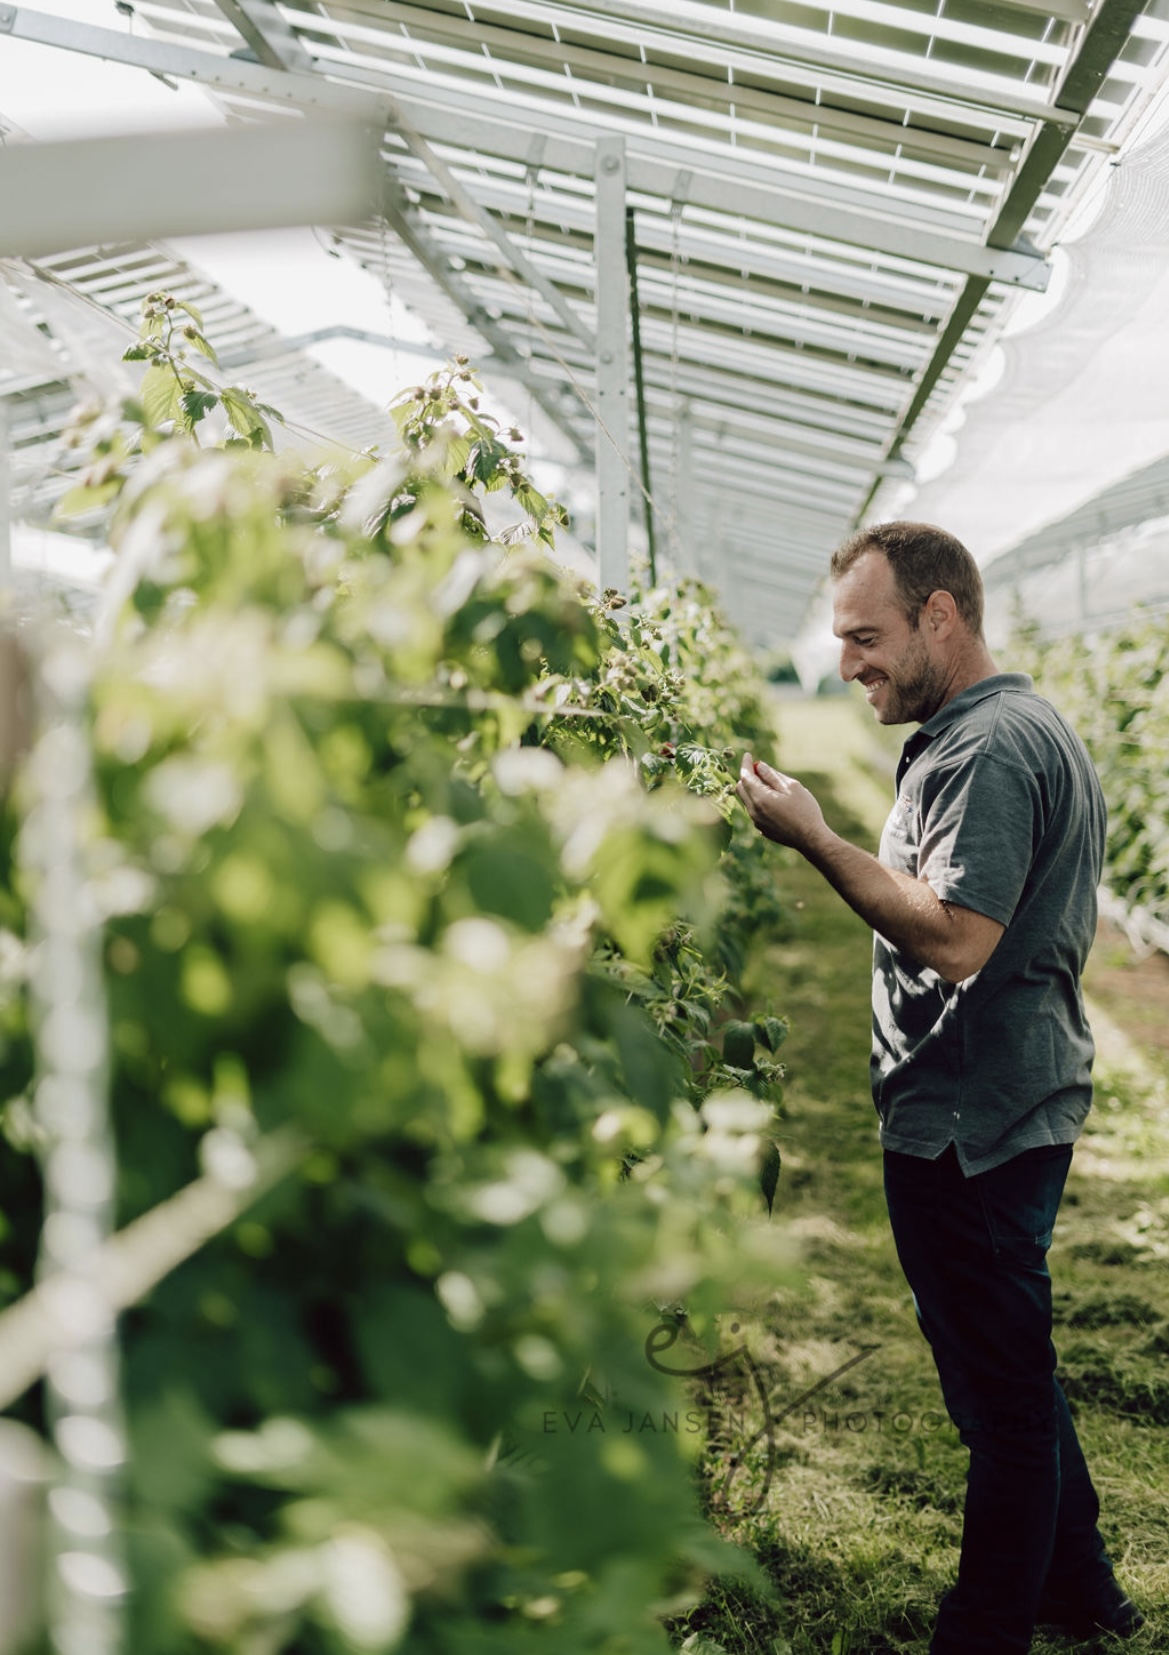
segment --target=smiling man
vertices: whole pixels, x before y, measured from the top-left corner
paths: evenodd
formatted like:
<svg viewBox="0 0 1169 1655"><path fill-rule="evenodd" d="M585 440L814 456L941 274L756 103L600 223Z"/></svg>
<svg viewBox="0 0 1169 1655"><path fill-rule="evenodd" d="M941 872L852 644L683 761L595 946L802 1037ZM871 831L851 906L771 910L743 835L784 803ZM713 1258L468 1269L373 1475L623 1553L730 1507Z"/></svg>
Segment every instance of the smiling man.
<svg viewBox="0 0 1169 1655"><path fill-rule="evenodd" d="M1097 1527L1099 1505L1055 1370L1051 1284L1046 1258L1071 1155L1091 1102L1092 1043L1079 982L1094 934L1106 821L1100 786L1079 738L1023 674L999 674L982 635L983 588L975 561L956 538L930 525L900 522L863 529L838 548L831 563L841 676L861 683L879 723L921 725L905 743L897 773L897 798L875 857L830 831L814 796L799 783L746 755L737 792L760 832L806 857L874 929L872 1082L885 1160L885 1190L894 1239L950 1413L971 1455L957 1585L942 1599L930 1655L1026 1655L1036 1622L1056 1623L1076 1636L1135 1633L1144 1619L1117 1583Z"/></svg>

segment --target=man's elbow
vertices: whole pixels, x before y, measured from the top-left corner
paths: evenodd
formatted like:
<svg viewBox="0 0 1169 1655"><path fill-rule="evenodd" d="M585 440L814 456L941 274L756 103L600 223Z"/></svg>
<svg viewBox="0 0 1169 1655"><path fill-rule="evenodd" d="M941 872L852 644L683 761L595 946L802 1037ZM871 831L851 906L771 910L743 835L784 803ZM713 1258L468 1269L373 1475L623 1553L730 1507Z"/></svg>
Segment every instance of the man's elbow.
<svg viewBox="0 0 1169 1655"><path fill-rule="evenodd" d="M934 959L930 962L937 973L948 984L957 985L978 974L990 960L1005 931L1001 923L968 910L959 910L961 918L950 909L947 933L939 942Z"/></svg>

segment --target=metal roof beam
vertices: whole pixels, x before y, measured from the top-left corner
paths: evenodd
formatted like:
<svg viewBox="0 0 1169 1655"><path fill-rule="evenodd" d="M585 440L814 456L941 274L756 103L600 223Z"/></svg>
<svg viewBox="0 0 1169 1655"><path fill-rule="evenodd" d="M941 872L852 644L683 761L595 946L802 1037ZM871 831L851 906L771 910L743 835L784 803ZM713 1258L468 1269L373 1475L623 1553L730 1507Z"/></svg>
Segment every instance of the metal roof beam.
<svg viewBox="0 0 1169 1655"><path fill-rule="evenodd" d="M449 167L408 123L400 118L393 120L394 127L459 212L469 222L477 227L503 255L507 268L537 289L570 332L575 332L591 350L595 340L559 292L513 242L492 214L457 180ZM216 0L220 10L232 22L265 64L279 70L315 74L320 67L270 0Z"/></svg>
<svg viewBox="0 0 1169 1655"><path fill-rule="evenodd" d="M522 378L544 413L569 440L581 465L592 468L593 456L560 409L547 394L551 387L543 389L525 373L525 364L503 329L489 317L474 293L451 268L440 250L432 241L424 225L420 224L405 200L388 185L385 212L387 222L423 269L463 314L474 331L490 345L503 370Z"/></svg>
<svg viewBox="0 0 1169 1655"><path fill-rule="evenodd" d="M763 242L734 240L734 269L718 262L730 253L726 240L688 220L679 225L679 255L689 272L716 283L731 283L746 278L788 289L818 308L887 316L888 324L916 331L933 332L933 319L948 312L953 295L943 291L936 279L898 281L886 272L859 271L855 274ZM588 204L575 195L555 193L543 178L533 206L532 227L546 257L563 257L591 250L591 215ZM673 232L669 215L642 208L638 220L638 248L641 264L661 273L672 272ZM527 202L517 180L484 175L475 182L476 197L516 230L527 223ZM433 212L442 198L435 193L424 203Z"/></svg>
<svg viewBox="0 0 1169 1655"><path fill-rule="evenodd" d="M675 364L656 355L646 360L647 386L655 395L655 403L671 405L679 397L714 409L742 407L745 398L759 420L772 421L789 430L799 431L804 441L820 439L826 447L839 441L870 453L875 464L884 454L891 421L866 409L786 392L771 380L731 374L709 367L699 368L686 363ZM561 365L537 355L533 359L533 379L546 388L553 380L564 381ZM539 366L548 368L547 375L540 373Z"/></svg>
<svg viewBox="0 0 1169 1655"><path fill-rule="evenodd" d="M810 483L815 480L859 492L871 476L872 464L850 463L845 459L837 460L830 454L793 450L779 437L758 429L748 430L737 426L729 428L722 422L706 422L695 420L694 456L708 454L714 461L731 460L758 467L762 456L766 454L765 467L771 479ZM654 420L651 435L655 449L655 469L659 470L670 449L672 427L659 418Z"/></svg>
<svg viewBox="0 0 1169 1655"><path fill-rule="evenodd" d="M647 363L647 384L655 410L670 409L677 398L687 398L694 406L697 418L706 421L721 419L775 431L820 451L832 450L870 459L874 464L883 456L890 421L873 418L870 411L839 409L835 423L827 420L825 411L806 399L784 398L772 383L711 374L709 370L689 372L681 365L676 373L658 357ZM743 423L733 417L747 402L751 416ZM868 434L858 436L858 426L863 426Z"/></svg>
<svg viewBox="0 0 1169 1655"><path fill-rule="evenodd" d="M681 173L686 173L684 202L916 264L982 276L1011 285L1043 291L1051 273L1044 256L1036 252L988 248L976 240L891 220L888 203L843 208L825 203L823 187L810 180L807 194L777 187L775 170L762 161L719 155L637 132L628 136L627 178L630 192L674 201ZM430 141L470 152L480 150L525 165L530 164L533 131L546 135L540 167L588 178L591 169L592 141L589 124L577 121L569 134L543 110L505 106L480 89L452 94L439 87L426 89L390 74L381 77L408 123Z"/></svg>
<svg viewBox="0 0 1169 1655"><path fill-rule="evenodd" d="M214 0L219 9L240 34L261 63L276 69L312 72L315 66L312 58L271 0Z"/></svg>
<svg viewBox="0 0 1169 1655"><path fill-rule="evenodd" d="M838 141L897 145L898 149L979 168L1008 168L1012 160L1011 148L932 130L926 125L905 125L903 107L884 117L854 113L810 96L800 99L723 75L714 78L708 54L701 70L684 70L634 57L621 63L621 73L650 85L657 96L663 89L707 101L722 96L738 110L757 110L772 120L781 117L815 126L819 134L838 134ZM518 41L515 29L476 21L473 51L498 49L503 58L518 45L524 58L553 63L560 71L567 62L575 73L592 73L610 80L615 69L613 54L527 33ZM413 31L412 38L424 49L424 31L438 32L448 24L452 39L465 39L465 18L437 13L427 7L384 0L389 18ZM751 66L751 76L783 82L790 79L790 70L761 55ZM1036 7L1048 8L1053 0L1032 0ZM1067 0L1068 4L1084 8L1084 0Z"/></svg>
<svg viewBox="0 0 1169 1655"><path fill-rule="evenodd" d="M16 37L146 69L153 73L194 81L224 93L238 93L307 108L340 109L372 115L383 123L391 111L386 98L334 82L317 73L274 67L272 59L280 60L284 35L263 33L262 25L271 23L272 8L262 0L248 0L247 19L250 29L263 38L268 62L257 65L44 15L15 7L0 8L0 27ZM428 273L453 298L452 284L438 273L445 263L411 221L410 207L404 201L394 209L399 232L409 223L411 249L427 247ZM477 331L490 342L498 358L520 362L504 336L491 326L473 296L466 302L455 300ZM243 224L236 218L218 227L238 228L290 222L287 218L273 218L274 200L249 209ZM321 210L312 218L297 217L296 222L334 222L363 217L368 209ZM541 407L579 449L578 439L554 410L541 400ZM298 168L285 156L283 167L285 185L296 188ZM221 198L223 176L248 176L245 170L229 167L220 172L216 191ZM90 239L110 239L109 232L102 238L76 234L64 245L73 246ZM194 234L186 208L184 202L183 231ZM295 128L280 129L285 142ZM316 169L306 158L305 169L310 174ZM154 226L153 235L168 233ZM127 237L138 234L138 228L127 231ZM269 192L277 200L279 189Z"/></svg>
<svg viewBox="0 0 1169 1655"><path fill-rule="evenodd" d="M913 92L944 101L1037 119L1048 118L1051 107L1043 95L1027 98L1013 86L972 74L964 80L933 67L924 57L887 63L861 43L853 50L846 49L840 36L814 37L811 30L787 31L763 19L677 0L666 17L653 0L588 0L587 7L542 0L491 0L476 6L476 17L496 15L507 21L530 17L558 30L603 37L621 31L647 50L676 58L682 43L720 52L732 47L762 56L772 66L786 62L840 74L858 89L874 82L888 86L908 102Z"/></svg>
<svg viewBox="0 0 1169 1655"><path fill-rule="evenodd" d="M36 12L24 7L0 6L0 32L19 39L144 69L150 73L205 84L214 91L247 96L302 109L329 110L377 119L383 114L387 103L382 94L313 75L283 71L210 52L175 45Z"/></svg>
<svg viewBox="0 0 1169 1655"><path fill-rule="evenodd" d="M575 334L589 350L595 350L596 341L592 333L554 285L516 245L498 219L466 189L426 141L399 113L393 119L394 127L431 175L461 216L487 236L506 262L505 268L526 282L542 296L569 332Z"/></svg>
<svg viewBox="0 0 1169 1655"><path fill-rule="evenodd" d="M334 121L296 122L9 146L0 150L0 195L5 207L0 229L0 255L35 256L88 244L166 235L224 232L365 218L374 210L380 181L377 154L368 129Z"/></svg>
<svg viewBox="0 0 1169 1655"><path fill-rule="evenodd" d="M1014 87L1003 96L1020 104L1018 113L1004 109L1000 98L993 107L969 101L969 90L961 100L851 73L837 73L820 61L801 63L777 53L772 45L758 50L732 42L720 31L702 40L671 30L668 19L652 34L642 25L607 16L601 25L578 13L571 33L580 40L592 35L603 49L615 43L634 47L630 73L644 57L656 76L659 69L682 63L697 65L699 74L717 71L728 87L763 82L805 86L812 105L830 107L833 99L862 101L867 110L889 110L889 119L900 122L909 114L923 122L950 123L1006 137L1027 137L1036 118L1043 118L1047 105L1013 97ZM305 31L367 41L385 42L385 23L417 9L394 0L344 0L345 22L305 11L306 0L299 0L299 18ZM513 27L512 40L523 50L539 35L513 26L533 20L555 38L558 30L542 0L508 0L507 5L475 6L476 31L482 30L489 11L502 16L504 25ZM570 70L591 48L562 43L564 66ZM438 19L431 13L430 26L462 23L462 13L449 13ZM355 17L368 17L374 26L352 25ZM1061 3L1080 4L1084 0L1055 0L1050 16ZM402 34L415 38L408 23Z"/></svg>
<svg viewBox="0 0 1169 1655"><path fill-rule="evenodd" d="M799 454L822 459L826 457L869 473L883 458L883 445L858 441L842 433L812 432L798 424L771 415L756 408L743 409L741 405L721 404L698 390L687 397L695 431L731 429L742 434L745 441L776 444L784 454ZM671 386L659 384L651 388L660 394L648 398L652 430L660 435L661 429L672 433L675 417Z"/></svg>
<svg viewBox="0 0 1169 1655"><path fill-rule="evenodd" d="M872 157L866 167L836 168L793 160L783 153L785 145L782 127L768 134L770 144L735 143L731 129L690 131L683 112L662 107L662 120L654 126L637 109L598 109L590 98L588 109L572 103L557 86L552 96L510 94L482 81L465 81L454 74L432 75L413 64L389 64L367 72L339 57L332 64L339 76L381 86L404 103L444 101L461 109L473 86L474 96L494 106L498 118L528 124L536 114L542 131L592 143L607 132L624 137L642 156L663 156L671 165L714 166L800 198L810 197L840 212L887 217L904 229L919 228L938 235L976 241L1003 188L993 181L956 173L942 191L904 176L888 157Z"/></svg>
<svg viewBox="0 0 1169 1655"><path fill-rule="evenodd" d="M629 154L629 189L672 199L679 170L695 162L687 198L695 204L756 218L794 231L867 248L894 257L1042 290L1049 272L1041 256L985 248L972 240L890 221L886 212L826 206L815 190L806 196L775 189L773 172L764 163L747 163L740 158L721 167L701 150L652 143L639 136L636 141L642 153ZM320 75L251 64L11 7L0 11L12 35L207 84L214 89L309 107L353 107L361 92ZM501 139L518 114L513 105L506 111L461 88L444 120L437 89L422 90L408 81L397 89L399 105L421 98L421 107L396 109L397 121L427 142L451 142L474 151L483 141L482 122L495 122L494 150L529 165L531 138L512 126L518 140L501 149ZM587 177L591 174L592 137L578 128L572 139L551 139L541 164ZM547 131L548 111L524 111L537 132ZM249 0L251 25L262 11L261 0ZM379 72L377 83L390 89L393 77ZM547 152L558 144L572 150L561 157ZM380 99L374 106L380 116L386 109ZM356 77L342 66L350 81Z"/></svg>
<svg viewBox="0 0 1169 1655"><path fill-rule="evenodd" d="M1076 112L1077 121L1082 119L1128 38L1133 22L1143 11L1147 0L1101 0L1066 71L1059 93L1060 105ZM989 234L991 240L1013 241L1019 234L1063 154L1074 140L1075 132L1063 126L1046 125L1040 129ZM986 280L970 276L902 418L890 448L890 458L897 458L990 287ZM863 519L879 486L881 478L876 479L857 516L858 523Z"/></svg>
<svg viewBox="0 0 1169 1655"><path fill-rule="evenodd" d="M745 336L744 312L750 311L750 338L784 348L796 342L834 357L855 358L867 368L890 367L906 372L915 371L929 356L936 331L924 322L910 328L868 314L852 306L822 307L813 299L796 293L770 295L747 287L737 271L726 270L721 282L687 268L685 284L673 291L666 273L650 265L641 308L648 327L659 333L672 322L674 312L687 317L690 324L735 337ZM482 260L482 249L457 236L443 239L448 248L484 282L495 283L499 269L494 262ZM595 284L593 273L576 262L556 266L560 287L582 292L591 306ZM443 221L430 212L431 224Z"/></svg>

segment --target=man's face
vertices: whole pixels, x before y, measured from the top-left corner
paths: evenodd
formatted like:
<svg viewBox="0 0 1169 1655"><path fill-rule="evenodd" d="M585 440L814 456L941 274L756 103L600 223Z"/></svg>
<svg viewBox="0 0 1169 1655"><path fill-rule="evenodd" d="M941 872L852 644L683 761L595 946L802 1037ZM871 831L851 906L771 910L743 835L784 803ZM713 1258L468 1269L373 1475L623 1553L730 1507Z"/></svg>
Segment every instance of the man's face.
<svg viewBox="0 0 1169 1655"><path fill-rule="evenodd" d="M945 700L945 672L932 655L925 630L908 622L896 590L890 564L883 553L875 550L864 553L833 587L834 633L841 641L840 675L846 682L859 679L879 723L925 722Z"/></svg>

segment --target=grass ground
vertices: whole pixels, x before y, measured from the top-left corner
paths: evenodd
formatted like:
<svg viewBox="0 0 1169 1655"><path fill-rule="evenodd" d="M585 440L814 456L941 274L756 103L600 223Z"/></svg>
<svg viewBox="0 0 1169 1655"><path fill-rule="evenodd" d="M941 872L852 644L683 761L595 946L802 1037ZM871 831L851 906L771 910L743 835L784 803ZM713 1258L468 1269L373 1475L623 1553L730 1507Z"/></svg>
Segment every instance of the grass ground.
<svg viewBox="0 0 1169 1655"><path fill-rule="evenodd" d="M887 1229L875 1120L867 1083L870 934L809 867L791 853L777 851L777 877L794 908L793 937L755 962L756 988L791 1017L779 1210L802 1238L807 1278L800 1289L784 1289L752 1331L752 1350L769 1394L776 1457L762 1509L721 1525L756 1556L776 1590L773 1603L748 1590L720 1589L674 1630L693 1655L724 1649L734 1655L925 1655L938 1597L955 1577L966 1455L943 1412L930 1356L918 1332ZM1112 937L1099 944L1088 980L1101 1047L1096 1106L1075 1157L1050 1262L1055 1283L1061 1371L1104 1505L1102 1524L1122 1581L1149 1612L1149 1626L1126 1647L1136 1655L1169 1650L1169 1127L1165 1108L1169 1046L1147 1038L1162 994L1169 997L1169 965L1137 966ZM836 829L873 848L887 792L873 777L867 734L850 702L843 699L780 706L782 764L814 787ZM1036 1634L1034 1655L1086 1647ZM854 1365L793 1408L801 1394L851 1361ZM765 1468L757 1445L748 1464L760 1488Z"/></svg>

